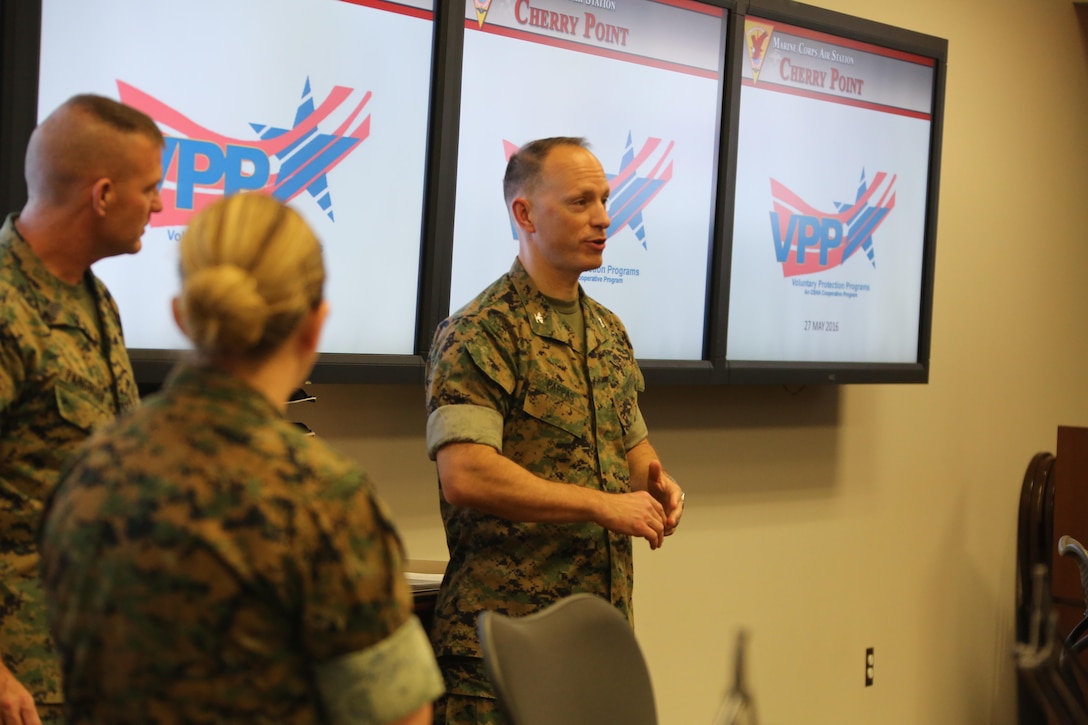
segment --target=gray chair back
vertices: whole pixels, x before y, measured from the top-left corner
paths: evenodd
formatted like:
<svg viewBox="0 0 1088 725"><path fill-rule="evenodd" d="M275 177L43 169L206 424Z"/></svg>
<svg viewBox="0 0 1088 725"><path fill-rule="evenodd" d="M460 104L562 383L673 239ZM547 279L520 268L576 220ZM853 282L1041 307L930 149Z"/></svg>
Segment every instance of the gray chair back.
<svg viewBox="0 0 1088 725"><path fill-rule="evenodd" d="M575 594L525 617L511 617L493 612L482 612L477 619L477 629L487 671L500 705L514 725L657 725L656 707L648 667L629 623L612 604L592 594Z"/></svg>

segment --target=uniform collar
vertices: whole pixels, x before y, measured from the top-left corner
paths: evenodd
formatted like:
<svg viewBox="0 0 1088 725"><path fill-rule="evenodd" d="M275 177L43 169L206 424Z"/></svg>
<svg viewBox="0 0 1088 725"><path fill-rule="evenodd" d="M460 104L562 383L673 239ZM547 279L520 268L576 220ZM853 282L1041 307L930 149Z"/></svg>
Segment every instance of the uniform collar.
<svg viewBox="0 0 1088 725"><path fill-rule="evenodd" d="M3 246L7 248L14 269L27 283L24 288L27 301L37 309L42 320L50 327L73 327L81 329L90 339L97 340L99 336L97 321L88 320L78 307L71 304L70 299L78 293L78 285L70 285L61 280L51 273L15 227L17 212L8 215L0 232ZM101 303L102 291L93 284L94 278L89 269L78 284L82 285L89 284L99 316L102 316Z"/></svg>
<svg viewBox="0 0 1088 725"><path fill-rule="evenodd" d="M519 258L515 258L508 274L511 283L523 302L530 326L534 334L550 338L572 345L574 341L572 332L548 300L539 290L522 264ZM602 342L605 334L605 325L597 305L587 296L579 283L578 293L586 323L586 339L587 351L595 348Z"/></svg>
<svg viewBox="0 0 1088 725"><path fill-rule="evenodd" d="M511 283L523 302L527 318L534 335L546 337L569 344L573 342L571 331L562 321L561 317L530 277L519 258L515 258L509 273ZM579 297L582 292L579 286Z"/></svg>
<svg viewBox="0 0 1088 725"><path fill-rule="evenodd" d="M236 406L258 417L265 418L271 417L285 418L284 412L270 401L267 397L235 376L213 365L201 362L181 362L171 371L164 383L164 390L198 398L213 406L220 401L230 401L231 406Z"/></svg>

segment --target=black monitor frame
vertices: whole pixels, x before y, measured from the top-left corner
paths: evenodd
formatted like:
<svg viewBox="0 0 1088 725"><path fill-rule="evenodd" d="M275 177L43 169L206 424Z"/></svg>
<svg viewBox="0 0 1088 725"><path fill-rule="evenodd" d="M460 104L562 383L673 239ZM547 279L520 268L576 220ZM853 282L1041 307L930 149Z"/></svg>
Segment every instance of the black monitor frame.
<svg viewBox="0 0 1088 725"><path fill-rule="evenodd" d="M724 178L730 180L730 192L719 212L723 223L721 256L716 270L720 276L715 284L714 317L722 323L711 334L711 354L720 381L733 384L927 383L929 377L940 167L948 43L944 39L788 0L751 0L739 7L730 39L731 61L729 97L726 104L730 114L727 124L731 132L725 143L727 157L723 166ZM923 244L917 357L914 363L794 362L770 360L754 361L728 360L726 346L734 215L735 180L737 168L741 78L740 64L744 55L744 19L749 15L920 56L934 60L934 76Z"/></svg>
<svg viewBox="0 0 1088 725"><path fill-rule="evenodd" d="M723 82L721 88L716 187L713 191L713 219L702 360L639 360L649 384L759 384L926 383L929 375L939 180L947 56L947 40L786 0L696 0L700 4L721 8L727 15ZM934 84L917 361L909 364L807 363L726 360L726 345L737 155L744 23L747 14L935 59ZM461 77L467 0L438 0L433 13L432 88L429 112L414 354L404 355L356 355L328 353L320 354L310 379L316 383L422 383L433 331L448 313L452 259L452 235L457 172ZM19 210L26 201L23 161L27 142L36 122L42 0L0 4L0 210ZM132 349L130 353L138 381L146 388L158 385L185 351Z"/></svg>

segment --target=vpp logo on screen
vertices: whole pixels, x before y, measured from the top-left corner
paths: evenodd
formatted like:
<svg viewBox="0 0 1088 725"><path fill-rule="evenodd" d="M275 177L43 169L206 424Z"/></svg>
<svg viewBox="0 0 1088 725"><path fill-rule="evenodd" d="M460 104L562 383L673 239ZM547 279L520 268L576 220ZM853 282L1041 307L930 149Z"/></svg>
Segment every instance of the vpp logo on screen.
<svg viewBox="0 0 1088 725"><path fill-rule="evenodd" d="M606 237L610 239L626 226L633 231L644 249L648 248L642 212L671 180L673 173L673 162L671 154L676 142L670 141L666 144L659 138L649 137L636 152L632 137L629 132L619 170L616 174L605 173L611 190L607 206L610 222ZM504 148L507 161L519 148L516 144L503 140ZM517 238L517 226L511 221L512 235ZM639 171L646 167L650 169L640 176Z"/></svg>
<svg viewBox="0 0 1088 725"><path fill-rule="evenodd" d="M876 264L873 246L873 234L895 206L894 185L897 177L879 171L869 185L863 168L855 202L834 202L837 212L827 213L816 210L783 184L775 179L770 179L774 210L769 214L776 256L785 277L817 273L842 265L861 248L875 269Z"/></svg>
<svg viewBox="0 0 1088 725"><path fill-rule="evenodd" d="M199 125L177 110L125 82L117 81L121 101L145 112L163 129L166 140L163 156L164 175L161 192L164 208L161 214L151 216L151 226L186 225L193 214L222 196L246 190L262 190L287 203L306 191L331 220L335 221L326 173L338 165L370 135L370 114L358 120L372 94L368 90L354 106L348 105L355 89L337 86L316 106L307 79L290 128L261 123L249 123L257 139L241 139L224 136ZM318 125L335 115L342 119L332 132L321 131Z"/></svg>

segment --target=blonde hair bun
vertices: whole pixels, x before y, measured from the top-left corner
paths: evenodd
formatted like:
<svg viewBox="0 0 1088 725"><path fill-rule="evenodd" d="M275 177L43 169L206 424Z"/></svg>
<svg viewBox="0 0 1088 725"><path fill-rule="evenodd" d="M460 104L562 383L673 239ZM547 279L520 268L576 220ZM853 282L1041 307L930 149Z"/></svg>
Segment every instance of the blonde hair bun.
<svg viewBox="0 0 1088 725"><path fill-rule="evenodd" d="M267 194L254 192L231 195L215 202L194 216L180 241L180 267L182 286L179 303L184 330L198 350L215 355L262 355L285 343L306 313L321 304L325 273L320 244L309 226L297 212Z"/></svg>
<svg viewBox="0 0 1088 725"><path fill-rule="evenodd" d="M187 278L182 297L182 309L194 343L200 349L229 353L239 353L251 348L262 338L269 313L269 305L260 294L256 279L245 270L233 264L224 264L197 270Z"/></svg>

